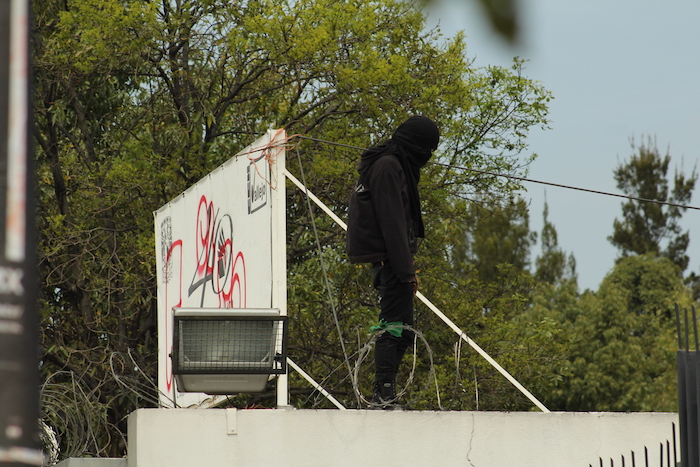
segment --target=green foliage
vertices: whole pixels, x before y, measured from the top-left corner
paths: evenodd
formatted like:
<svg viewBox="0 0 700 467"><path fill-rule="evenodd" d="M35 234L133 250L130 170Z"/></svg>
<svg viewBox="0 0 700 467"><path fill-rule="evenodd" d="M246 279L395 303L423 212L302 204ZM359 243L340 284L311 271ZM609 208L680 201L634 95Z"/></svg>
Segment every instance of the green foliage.
<svg viewBox="0 0 700 467"><path fill-rule="evenodd" d="M480 208L476 203L471 205L475 220L473 230L468 234L471 238L471 257L475 258L475 267L481 279L487 283L498 281L500 265L507 264L521 271L526 270L529 263L529 253L537 235L529 230L529 216L526 203L522 198L516 201L510 199L505 206L497 206L492 210Z"/></svg>
<svg viewBox="0 0 700 467"><path fill-rule="evenodd" d="M687 267L689 259L686 253L689 242L689 232L682 232L679 221L685 209L677 206L643 201L648 200L681 205L689 203L698 176L694 169L688 178L681 172L676 172L671 189L667 175L670 158L668 153L662 157L652 139L648 138L647 142L637 148L632 142L632 149L636 152L626 164L618 166L615 172L615 179L619 188L627 195L643 199L626 201L622 206L623 220L614 220L614 234L608 238L612 244L618 248L623 257L632 254L644 254L648 253L661 254L671 259L683 272Z"/></svg>
<svg viewBox="0 0 700 467"><path fill-rule="evenodd" d="M156 404L154 390L134 391L124 373L139 369L127 378L143 389L155 375L155 269L152 213L272 126L321 139L365 147L384 140L406 116L421 112L436 119L444 135L438 159L467 168L522 175L532 157L525 154L528 129L547 125L548 91L523 76L523 62L516 60L511 68L475 69L466 58L463 35L440 43L438 30L426 31L422 13L410 2L382 0L348 2L263 0L243 2L204 1L150 2L131 0L33 1L36 23L33 39L35 77L34 98L39 198L42 364L45 379L67 370L101 410L91 411L99 421L84 454L122 456L126 417L134 408ZM312 375L325 381L350 407L357 403L351 387L310 224L312 215L316 220L342 334L349 354L357 352L369 337L366 330L376 318L376 294L369 288L367 271L344 262L344 236L340 228L308 207L300 192L290 187L287 198L288 226L289 307L291 322L290 355ZM452 316L506 362L525 360L534 347L525 351L507 343L516 339L519 329L507 325L514 312L525 307L532 280L520 270L501 265L502 282L488 285L451 267L447 253L465 231L470 216L458 204L479 192L506 199L518 185L506 179L432 165L422 179L430 241L424 245L424 285L441 305L454 304ZM359 153L300 139L287 164L293 172L302 164L309 188L344 218ZM472 377L449 381L455 339L422 310L426 337L434 352L440 386L457 395ZM478 374L482 408L525 407L502 379L489 375L477 358L460 357L461 374ZM326 403L311 399L308 385L291 375L294 405L312 407ZM453 407L471 407L472 387L454 400ZM429 362L422 354L417 378L428 382ZM267 403L266 394L237 401L243 405ZM417 406L431 406L419 392L410 396ZM540 374L535 362L527 374Z"/></svg>
<svg viewBox="0 0 700 467"><path fill-rule="evenodd" d="M570 374L561 380L557 388L550 396L550 408L557 410L584 411L676 411L675 360L676 345L674 303L687 303L688 297L675 265L670 260L650 255L623 258L605 279L597 293L587 292L574 301L569 293L565 302L536 299L533 313L550 317L559 322L565 337L569 340L567 370Z"/></svg>
<svg viewBox="0 0 700 467"><path fill-rule="evenodd" d="M519 315L526 309L528 298L534 284L530 277L514 268L503 265L498 282L488 284L481 281L476 274L461 274L437 260L426 251L420 258L422 285L431 300L463 331L526 386L541 394L548 385L542 369L542 355L549 353L556 359L558 354L550 345L551 341L543 338L548 329L529 327L526 332L517 321ZM416 309L416 325L423 334L432 352L433 361L442 408L453 410L530 410L533 404L519 393L513 386L457 335L447 329L444 323L422 305ZM419 340L416 384L410 387L406 399L411 407L435 409L439 407L433 381L429 372L431 363L423 343Z"/></svg>
<svg viewBox="0 0 700 467"><path fill-rule="evenodd" d="M563 280L576 280L576 266L575 259L572 254L567 258L565 254L558 246L557 232L553 224L548 221L548 206L545 201L543 216L544 223L541 235L542 249L542 254L538 256L535 262L535 276L538 281L553 284L558 283Z"/></svg>
<svg viewBox="0 0 700 467"><path fill-rule="evenodd" d="M329 0L224 2L219 0L160 2L102 0L34 1L36 19L34 104L39 198L42 370L51 390L63 394L80 388L82 408L63 402L66 416L46 417L54 424L89 411L92 441L80 454L119 456L124 453L125 416L136 408L158 404L150 381L155 378L155 269L152 213L271 127L362 148L384 141L406 116L421 112L437 120L443 135L436 161L424 169L420 186L428 235L416 259L423 292L453 321L552 410L674 410L672 307L676 302L688 307L691 299L680 282L680 271L666 258L630 255L639 252L626 243L624 256L597 292L578 293L572 257L566 260L545 210L541 252L533 275L527 268L534 238L516 180L488 174L524 175L534 156L527 154L527 134L532 127L546 127L550 92L524 76L524 63L516 58L510 68L476 69L466 57L463 34L441 43L439 30L426 31L422 13L410 2L387 0L335 2ZM362 354L373 339L368 328L377 321L377 298L366 267L347 264L343 231L287 184L288 307L290 318L290 356L348 408L362 405L353 391L351 373L361 357L358 386L367 398L370 390L371 356ZM411 385L401 373L406 401L415 409L531 410L534 406L422 304L416 308L416 326L420 333ZM344 219L360 152L308 139L294 139L287 156L287 168L297 175L304 171L307 187ZM666 162L653 154L619 169L619 181L631 193L659 199L666 194ZM635 235L639 234L637 220L649 214L652 244L668 241L668 258L684 258L683 235L673 229L681 211L671 207L648 213L632 203L623 210ZM301 408L332 406L295 373L290 374L291 402ZM669 200L683 201L691 194L696 172L688 178L677 176ZM243 395L230 399L237 406L273 405L272 390L260 395ZM320 250L311 225L313 218L320 238Z"/></svg>

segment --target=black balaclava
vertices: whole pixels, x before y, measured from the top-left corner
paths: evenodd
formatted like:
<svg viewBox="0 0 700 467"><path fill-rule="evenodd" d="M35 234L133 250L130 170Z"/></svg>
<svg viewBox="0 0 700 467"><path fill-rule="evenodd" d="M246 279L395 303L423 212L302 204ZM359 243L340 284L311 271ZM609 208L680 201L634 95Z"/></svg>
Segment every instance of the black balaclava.
<svg viewBox="0 0 700 467"><path fill-rule="evenodd" d="M378 158L388 154L393 154L397 156L406 176L414 226L416 237L425 237L420 205L420 200L417 187L420 177L420 170L432 156L432 151L438 147L440 135L437 125L428 117L420 116L413 116L399 126L391 139L381 145L369 149L363 153L358 168L358 172L362 173L365 169L373 164Z"/></svg>

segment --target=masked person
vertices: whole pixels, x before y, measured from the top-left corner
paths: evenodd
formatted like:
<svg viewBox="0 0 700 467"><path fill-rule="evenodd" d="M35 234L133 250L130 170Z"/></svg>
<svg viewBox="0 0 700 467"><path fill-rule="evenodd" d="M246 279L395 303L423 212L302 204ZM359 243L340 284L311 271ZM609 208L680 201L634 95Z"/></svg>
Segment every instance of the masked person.
<svg viewBox="0 0 700 467"><path fill-rule="evenodd" d="M424 225L422 220L418 187L421 168L428 162L438 145L440 135L437 125L425 116L413 116L400 125L388 141L363 152L358 168L359 178L350 199L347 238L347 253L351 263L372 263L371 273L373 285L381 294L379 325L372 328L384 330L375 343L375 386L372 405L388 408L397 408L395 380L403 355L413 343L414 333L403 325L413 326L413 300L418 284L413 258L417 251L418 239L424 237Z"/></svg>

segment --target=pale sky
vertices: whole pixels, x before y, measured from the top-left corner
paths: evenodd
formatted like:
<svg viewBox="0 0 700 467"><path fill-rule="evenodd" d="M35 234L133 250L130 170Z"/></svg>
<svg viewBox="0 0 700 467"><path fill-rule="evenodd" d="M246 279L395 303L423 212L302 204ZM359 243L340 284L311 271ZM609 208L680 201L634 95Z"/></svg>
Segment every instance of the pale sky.
<svg viewBox="0 0 700 467"><path fill-rule="evenodd" d="M697 23L700 13L700 0L520 0L523 32L521 44L512 48L490 30L475 0L434 0L428 11L430 25L438 21L445 36L462 29L466 33L468 57L475 57L477 66L494 65L509 66L514 55L527 60L524 76L539 81L555 95L550 107L551 130L533 132L529 139L531 151L539 156L532 165L527 178L619 194L613 178L613 170L631 155L630 139L640 142L649 135L655 138L660 151L671 155L670 178L677 167L688 176L696 164L700 168L700 31ZM613 266L617 251L606 238L613 232L613 220L620 216L623 199L530 183L526 183L525 198L531 201L531 230L541 231L545 192L549 209L549 220L557 229L560 248L576 257L580 289L596 289ZM689 271L700 272L700 210L686 210L682 224L691 233ZM700 207L700 185L698 181L691 205ZM531 259L541 251L538 244Z"/></svg>

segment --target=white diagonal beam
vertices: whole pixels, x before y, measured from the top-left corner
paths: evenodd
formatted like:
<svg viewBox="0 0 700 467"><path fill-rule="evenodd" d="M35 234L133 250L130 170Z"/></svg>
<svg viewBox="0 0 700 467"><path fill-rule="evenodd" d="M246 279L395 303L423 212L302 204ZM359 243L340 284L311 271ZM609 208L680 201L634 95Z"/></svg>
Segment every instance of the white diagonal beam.
<svg viewBox="0 0 700 467"><path fill-rule="evenodd" d="M317 390L323 395L339 409L342 410L348 410L329 393L318 383L309 375L294 362L291 358L287 357L287 363L305 379Z"/></svg>
<svg viewBox="0 0 700 467"><path fill-rule="evenodd" d="M467 343L510 382L541 410L547 414L551 411L536 398L508 372L490 356L475 342L440 310L420 292L416 292L416 296L458 335L462 339ZM345 230L347 230L347 225L321 201L287 170L285 170L285 175L300 189L309 196L309 198Z"/></svg>

